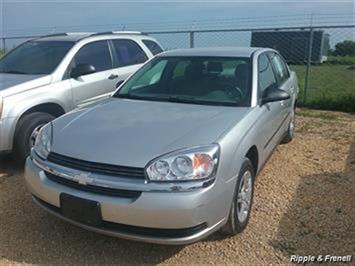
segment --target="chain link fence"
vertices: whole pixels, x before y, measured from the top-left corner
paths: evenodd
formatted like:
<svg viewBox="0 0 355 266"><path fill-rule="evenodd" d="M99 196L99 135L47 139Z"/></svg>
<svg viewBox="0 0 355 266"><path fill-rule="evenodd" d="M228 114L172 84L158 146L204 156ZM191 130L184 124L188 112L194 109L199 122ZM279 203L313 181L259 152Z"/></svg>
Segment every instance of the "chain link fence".
<svg viewBox="0 0 355 266"><path fill-rule="evenodd" d="M250 46L274 48L280 52L288 63L291 69L297 73L300 87L299 104L303 106L314 108L345 111L355 112L355 25L289 27L267 28L220 29L210 30L156 31L146 33L158 39L166 50L184 48L226 46ZM19 43L30 39L35 36L2 37L2 48L8 50ZM342 52L338 46L345 41L348 43L348 48L345 44Z"/></svg>
<svg viewBox="0 0 355 266"><path fill-rule="evenodd" d="M279 51L287 61L291 69L297 73L300 87L299 105L314 108L355 112L355 24L338 26L294 27L268 28L237 29L189 31L181 32L150 32L149 34L159 40L165 48L170 49L193 47L238 46L245 46L266 47L273 48ZM353 42L353 48L349 47L345 54L340 54L336 47L340 43L347 41ZM178 36L184 36L184 41Z"/></svg>

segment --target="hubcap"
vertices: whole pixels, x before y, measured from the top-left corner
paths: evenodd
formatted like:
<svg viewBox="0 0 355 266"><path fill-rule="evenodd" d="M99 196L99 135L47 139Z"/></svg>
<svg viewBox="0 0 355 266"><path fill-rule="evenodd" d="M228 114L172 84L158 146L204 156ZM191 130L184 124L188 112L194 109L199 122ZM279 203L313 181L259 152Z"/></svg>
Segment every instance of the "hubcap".
<svg viewBox="0 0 355 266"><path fill-rule="evenodd" d="M251 201L252 189L252 175L250 171L246 171L243 175L240 182L238 190L237 203L237 214L239 222L243 223L247 218L250 210Z"/></svg>
<svg viewBox="0 0 355 266"><path fill-rule="evenodd" d="M31 149L35 144L35 142L40 130L43 126L45 124L40 124L42 125L38 125L32 132L30 136L29 142L30 146Z"/></svg>

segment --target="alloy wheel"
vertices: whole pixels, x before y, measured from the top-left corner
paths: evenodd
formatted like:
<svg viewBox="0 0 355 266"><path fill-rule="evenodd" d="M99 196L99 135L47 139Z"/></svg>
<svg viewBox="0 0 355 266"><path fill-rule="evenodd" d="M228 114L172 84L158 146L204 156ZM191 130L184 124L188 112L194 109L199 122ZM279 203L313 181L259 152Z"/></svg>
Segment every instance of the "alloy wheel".
<svg viewBox="0 0 355 266"><path fill-rule="evenodd" d="M247 218L250 210L251 203L252 189L253 189L252 184L252 175L250 171L246 171L243 175L239 184L238 192L237 197L237 214L239 222L243 223Z"/></svg>

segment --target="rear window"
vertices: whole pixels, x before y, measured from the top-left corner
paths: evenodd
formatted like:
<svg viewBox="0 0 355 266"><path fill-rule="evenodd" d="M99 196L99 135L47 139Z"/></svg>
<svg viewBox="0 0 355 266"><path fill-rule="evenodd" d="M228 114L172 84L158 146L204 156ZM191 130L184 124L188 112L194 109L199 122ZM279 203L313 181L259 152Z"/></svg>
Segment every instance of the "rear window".
<svg viewBox="0 0 355 266"><path fill-rule="evenodd" d="M145 45L150 51L153 55L159 54L159 53L163 52L163 49L155 42L151 40L142 40L142 41Z"/></svg>

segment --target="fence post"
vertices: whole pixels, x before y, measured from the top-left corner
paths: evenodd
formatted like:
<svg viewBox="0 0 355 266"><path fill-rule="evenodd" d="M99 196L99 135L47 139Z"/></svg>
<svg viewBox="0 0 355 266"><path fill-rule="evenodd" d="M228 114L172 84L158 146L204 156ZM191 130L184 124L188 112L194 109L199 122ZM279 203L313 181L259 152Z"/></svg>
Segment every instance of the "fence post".
<svg viewBox="0 0 355 266"><path fill-rule="evenodd" d="M195 32L191 31L189 33L190 44L190 48L193 48L194 46L194 33Z"/></svg>
<svg viewBox="0 0 355 266"><path fill-rule="evenodd" d="M2 46L1 46L4 52L6 51L6 41L5 37L1 38L2 40L1 44L2 42Z"/></svg>
<svg viewBox="0 0 355 266"><path fill-rule="evenodd" d="M310 36L308 49L307 64L305 78L304 91L304 95L303 104L306 104L307 98L307 94L309 87L310 70L311 66L312 57L313 39L313 28L311 25L310 30Z"/></svg>

